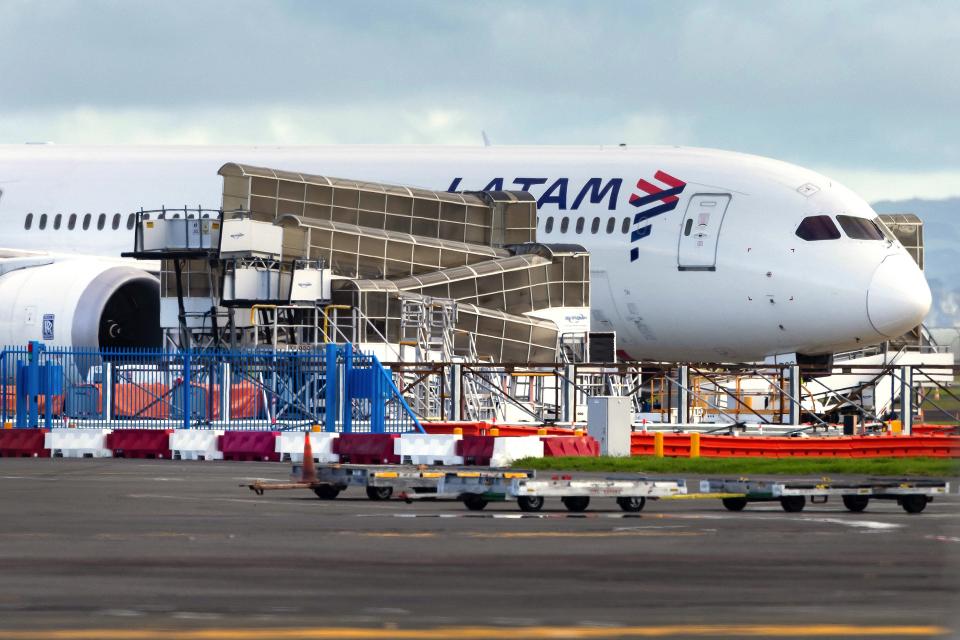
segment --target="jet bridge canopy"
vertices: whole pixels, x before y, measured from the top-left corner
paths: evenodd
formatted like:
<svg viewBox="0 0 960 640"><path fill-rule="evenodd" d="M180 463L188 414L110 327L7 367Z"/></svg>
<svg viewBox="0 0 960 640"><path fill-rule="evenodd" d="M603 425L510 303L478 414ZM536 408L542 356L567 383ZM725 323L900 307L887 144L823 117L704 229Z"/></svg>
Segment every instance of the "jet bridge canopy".
<svg viewBox="0 0 960 640"><path fill-rule="evenodd" d="M503 191L456 193L290 172L227 162L218 172L224 179L223 208L225 212L249 210L255 218L271 222L289 214L305 220L324 220L355 225L366 228L410 234L422 237L496 246L536 241L536 200L526 192Z"/></svg>

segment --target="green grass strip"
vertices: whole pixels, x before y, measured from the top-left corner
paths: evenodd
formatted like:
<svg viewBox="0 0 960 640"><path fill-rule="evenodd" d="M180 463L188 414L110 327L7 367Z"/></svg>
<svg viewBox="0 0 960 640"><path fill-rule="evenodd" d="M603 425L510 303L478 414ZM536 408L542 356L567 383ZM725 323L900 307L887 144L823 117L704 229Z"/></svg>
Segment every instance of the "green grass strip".
<svg viewBox="0 0 960 640"><path fill-rule="evenodd" d="M784 458L778 459L745 457L735 458L657 458L650 456L625 457L561 457L527 458L515 461L512 466L516 468L539 470L597 472L664 473L720 474L725 475L819 475L837 474L904 477L909 476L923 476L954 477L960 475L960 460L944 458L863 458L859 459L839 458Z"/></svg>

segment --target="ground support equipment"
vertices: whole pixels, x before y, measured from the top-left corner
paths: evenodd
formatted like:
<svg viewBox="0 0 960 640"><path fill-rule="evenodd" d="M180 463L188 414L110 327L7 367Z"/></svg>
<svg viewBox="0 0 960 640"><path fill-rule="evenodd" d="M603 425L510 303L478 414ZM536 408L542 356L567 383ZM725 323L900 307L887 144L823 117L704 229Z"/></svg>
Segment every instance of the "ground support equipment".
<svg viewBox="0 0 960 640"><path fill-rule="evenodd" d="M687 493L685 481L641 478L633 479L608 478L604 479L574 479L569 476L555 476L549 479L536 479L530 472L500 471L463 471L449 472L444 475L437 490L439 497L451 497L461 500L469 510L482 510L489 502L516 499L519 508L527 513L542 510L546 498L558 498L570 512L581 512L587 509L591 498L615 498L621 509L628 512L638 512L644 508L647 499L665 498Z"/></svg>
<svg viewBox="0 0 960 640"><path fill-rule="evenodd" d="M731 511L742 511L749 502L763 502L778 501L786 512L798 512L804 509L808 497L811 503L826 503L830 497L839 497L849 511L860 512L867 508L870 500L895 500L907 513L920 513L935 496L947 494L950 485L942 480L869 479L864 481L845 481L835 482L825 478L819 482L803 481L771 481L740 479L701 480L701 493L742 494L742 497L732 496L722 498L723 506Z"/></svg>
<svg viewBox="0 0 960 640"><path fill-rule="evenodd" d="M287 483L274 483L257 480L253 483L244 485L259 495L269 490L308 489L314 491L318 498L327 500L336 498L340 492L351 486L362 487L370 500L387 500L397 493L421 495L435 495L439 482L445 471L421 467L405 467L393 465L358 465L336 464L316 466L315 479L308 481L299 480L303 475L302 466L294 464L292 472L292 481Z"/></svg>

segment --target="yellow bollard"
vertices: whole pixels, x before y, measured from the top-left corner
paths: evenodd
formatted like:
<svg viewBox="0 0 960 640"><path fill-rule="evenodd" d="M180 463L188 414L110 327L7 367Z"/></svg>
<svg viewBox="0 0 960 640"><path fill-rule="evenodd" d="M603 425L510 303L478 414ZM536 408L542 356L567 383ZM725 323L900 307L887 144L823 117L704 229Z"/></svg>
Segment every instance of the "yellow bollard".
<svg viewBox="0 0 960 640"><path fill-rule="evenodd" d="M453 432L453 434L458 435L462 435L463 431L462 427L454 427Z"/></svg>
<svg viewBox="0 0 960 640"><path fill-rule="evenodd" d="M499 429L496 427L490 427L488 431L488 435L493 436L499 436Z"/></svg>
<svg viewBox="0 0 960 640"><path fill-rule="evenodd" d="M323 431L323 427L321 425L315 424L311 426L311 431L314 432L321 432Z"/></svg>
<svg viewBox="0 0 960 640"><path fill-rule="evenodd" d="M538 428L537 433L538 436L544 436L548 435L548 433L547 429L543 428Z"/></svg>
<svg viewBox="0 0 960 640"><path fill-rule="evenodd" d="M583 429L579 429L579 428L574 430L574 435L577 437L581 437L585 434L584 433Z"/></svg>
<svg viewBox="0 0 960 640"><path fill-rule="evenodd" d="M13 425L12 421L8 421L4 423L3 428L8 430L12 430L13 429Z"/></svg>
<svg viewBox="0 0 960 640"><path fill-rule="evenodd" d="M664 457L664 436L663 432L655 432L654 437L654 456L660 458Z"/></svg>
<svg viewBox="0 0 960 640"><path fill-rule="evenodd" d="M700 438L701 434L698 432L692 432L690 435L690 451L689 458L700 458Z"/></svg>
<svg viewBox="0 0 960 640"><path fill-rule="evenodd" d="M892 420L890 424L892 434L897 435L902 434L902 424L901 420L897 419L898 420Z"/></svg>

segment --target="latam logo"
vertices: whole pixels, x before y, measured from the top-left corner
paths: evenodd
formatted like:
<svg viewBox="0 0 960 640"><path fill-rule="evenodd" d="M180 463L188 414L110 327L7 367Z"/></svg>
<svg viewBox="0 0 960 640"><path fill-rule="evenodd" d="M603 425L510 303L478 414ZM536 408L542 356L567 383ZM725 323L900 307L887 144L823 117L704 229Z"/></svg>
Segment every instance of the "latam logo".
<svg viewBox="0 0 960 640"><path fill-rule="evenodd" d="M597 177L590 178L582 182L574 182L567 178L550 179L545 177L516 177L511 181L502 177L495 177L487 182L480 191L520 190L529 192L542 187L543 191L537 198L537 207L539 211L548 206L556 206L558 210L578 210L583 204L604 205L611 211L616 209L623 180L619 178L605 179ZM453 192L463 190L462 177L454 177L447 190Z"/></svg>
<svg viewBox="0 0 960 640"><path fill-rule="evenodd" d="M655 216L669 212L676 208L679 201L678 197L684 190L686 183L658 169L653 178L667 186L661 187L641 178L635 186L647 195L631 194L629 203L640 210L634 216L633 223L634 227L631 232L631 243L636 242L650 235L653 226L645 223ZM639 260L639 247L630 247L630 262Z"/></svg>

